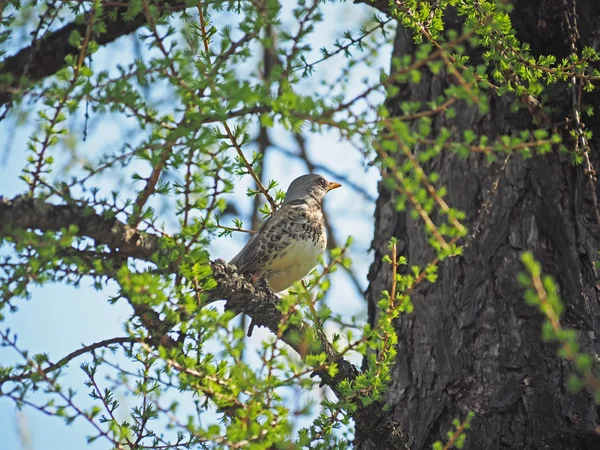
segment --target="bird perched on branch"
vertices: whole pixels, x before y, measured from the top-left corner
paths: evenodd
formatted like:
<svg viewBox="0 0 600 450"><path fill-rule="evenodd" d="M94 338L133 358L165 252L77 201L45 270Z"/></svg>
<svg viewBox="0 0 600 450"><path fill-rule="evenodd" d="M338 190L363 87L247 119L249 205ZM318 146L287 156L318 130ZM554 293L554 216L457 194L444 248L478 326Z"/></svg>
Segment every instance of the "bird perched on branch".
<svg viewBox="0 0 600 450"><path fill-rule="evenodd" d="M274 292L280 292L288 288L295 282L305 277L318 264L318 259L326 249L327 241L322 205L322 200L326 193L341 186L339 183L327 181L323 176L311 174L298 177L290 184L283 203L261 227L245 246L229 263L237 267L238 273L252 276L253 282L263 276Z"/></svg>

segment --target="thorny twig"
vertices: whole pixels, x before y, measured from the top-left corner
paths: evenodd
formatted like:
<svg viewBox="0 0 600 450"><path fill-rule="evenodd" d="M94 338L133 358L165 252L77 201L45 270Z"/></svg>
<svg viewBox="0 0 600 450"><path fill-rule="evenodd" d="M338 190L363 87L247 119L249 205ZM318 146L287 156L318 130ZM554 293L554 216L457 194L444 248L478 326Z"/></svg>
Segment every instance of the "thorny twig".
<svg viewBox="0 0 600 450"><path fill-rule="evenodd" d="M84 39L81 46L76 66L73 71L73 75L68 86L65 90L64 94L55 108L54 114L51 119L49 125L45 127L45 138L41 144L41 148L37 154L37 159L35 164L35 168L32 173L32 177L29 194L33 196L38 185L42 180L42 175L45 159L45 153L51 144L52 136L54 132L54 127L58 124L61 117L61 112L68 100L70 94L76 86L80 72L87 50L90 41L96 10L94 7L90 13Z"/></svg>
<svg viewBox="0 0 600 450"><path fill-rule="evenodd" d="M581 153L584 159L584 173L587 177L590 191L597 225L600 227L600 212L598 208L598 201L596 193L596 183L597 181L596 172L590 160L590 147L585 133L580 111L581 107L581 99L578 90L577 79L574 74L570 79L571 86L573 119L575 126L576 136L574 153ZM576 45L579 37L579 33L577 25L577 14L574 1L571 2L571 9L567 0L563 0L564 12L565 21L569 30L569 43L572 55L576 55L577 51ZM582 79L579 83L583 83Z"/></svg>
<svg viewBox="0 0 600 450"><path fill-rule="evenodd" d="M226 133L237 153L239 158L255 182L258 188L270 205L273 212L277 209L277 205L275 201L263 184L260 178L244 154L235 136L231 130L227 122L223 121L222 123ZM199 2L197 7L199 14L200 26L207 64L208 68L211 69L212 65L210 57L209 40L206 30L206 25L202 9L201 2ZM215 82L213 77L210 77L210 74L206 74L209 81L211 83L212 89L215 89Z"/></svg>

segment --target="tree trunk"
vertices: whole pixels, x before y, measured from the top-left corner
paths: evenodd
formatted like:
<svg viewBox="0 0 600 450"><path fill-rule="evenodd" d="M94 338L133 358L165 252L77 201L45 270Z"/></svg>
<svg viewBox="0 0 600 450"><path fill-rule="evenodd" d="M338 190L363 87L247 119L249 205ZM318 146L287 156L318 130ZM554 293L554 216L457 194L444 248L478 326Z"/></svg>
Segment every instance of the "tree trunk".
<svg viewBox="0 0 600 450"><path fill-rule="evenodd" d="M567 155L556 152L526 160L515 153L506 160L503 154L491 166L484 155L472 155L466 160L446 151L425 167L440 174L438 185L448 187L447 203L466 212L472 238L463 256L447 259L440 264L437 283L420 286L413 295L414 313L397 319L398 353L387 398L394 418L411 438L411 449L427 449L437 440L445 441L453 418L463 418L470 409L476 413L465 449L600 449L600 437L593 431L598 422L598 412L589 391L573 395L567 392L566 381L573 367L556 356L556 346L542 341L540 313L526 304L516 276L523 268L519 257L524 250L532 251L546 273L554 276L567 309L562 321L563 326L577 328L582 349L597 355L600 311L597 278L593 265L600 247L600 234L588 181L582 166L572 166ZM380 183L373 248L376 256L369 275L370 287L368 296L370 320L374 320L381 289L390 289L390 266L380 262L391 236L397 237L410 265L424 266L434 258L427 243L422 223L394 209L394 195ZM539 0L516 3L511 17L520 41L530 43L533 55L554 53L559 60L571 51L562 0ZM513 98L492 96L489 113L482 115L475 108L461 107L455 120L437 116L433 128L449 127L458 138L467 129L492 137L536 128L531 113L524 108L517 113L511 112ZM419 85L401 85L399 96L387 101L392 113L399 113L398 102L405 99L423 101L434 99L454 80L446 73L425 72ZM576 0L580 38L577 47L591 46L600 24L600 4L595 0ZM546 106L553 108L551 120L558 124L571 116L571 87L565 83L548 87ZM393 52L396 57L415 52L411 33L399 27ZM587 127L600 137L600 122L597 116L585 120ZM591 141L592 165L600 167L598 145ZM372 448L365 437L357 436L360 449ZM598 106L598 97L589 97L583 100ZM565 145L574 147L565 133ZM477 61L478 52L472 52L471 59Z"/></svg>

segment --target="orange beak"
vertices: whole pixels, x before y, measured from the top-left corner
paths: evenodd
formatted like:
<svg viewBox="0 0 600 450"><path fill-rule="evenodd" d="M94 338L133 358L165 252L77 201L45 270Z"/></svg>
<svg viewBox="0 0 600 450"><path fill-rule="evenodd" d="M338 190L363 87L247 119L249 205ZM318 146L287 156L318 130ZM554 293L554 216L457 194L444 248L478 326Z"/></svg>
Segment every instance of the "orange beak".
<svg viewBox="0 0 600 450"><path fill-rule="evenodd" d="M327 192L334 189L338 188L342 186L340 183L334 182L329 182L327 189Z"/></svg>

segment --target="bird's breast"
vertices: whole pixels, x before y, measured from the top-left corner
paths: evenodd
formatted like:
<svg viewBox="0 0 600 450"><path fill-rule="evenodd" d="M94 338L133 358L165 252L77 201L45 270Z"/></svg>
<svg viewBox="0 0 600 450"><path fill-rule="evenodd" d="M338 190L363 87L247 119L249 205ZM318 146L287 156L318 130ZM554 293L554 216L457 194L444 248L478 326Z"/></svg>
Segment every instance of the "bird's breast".
<svg viewBox="0 0 600 450"><path fill-rule="evenodd" d="M301 220L296 222L288 229L288 233L282 240L282 246L265 266L264 276L273 290L277 292L287 289L295 282L305 277L317 264L319 258L326 249L327 239L322 217L311 217L307 215Z"/></svg>

